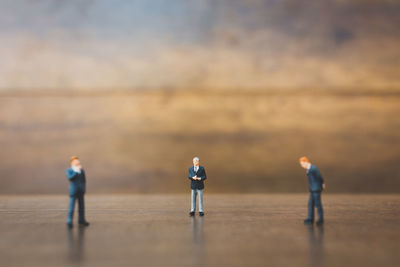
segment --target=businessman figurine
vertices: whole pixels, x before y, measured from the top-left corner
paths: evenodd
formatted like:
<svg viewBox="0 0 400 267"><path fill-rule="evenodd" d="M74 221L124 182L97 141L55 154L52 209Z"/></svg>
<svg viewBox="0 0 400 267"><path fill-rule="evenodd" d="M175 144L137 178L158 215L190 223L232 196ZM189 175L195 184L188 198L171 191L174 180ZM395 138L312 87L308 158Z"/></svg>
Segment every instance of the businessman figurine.
<svg viewBox="0 0 400 267"><path fill-rule="evenodd" d="M207 177L206 175L205 168L199 165L199 159L200 158L197 157L193 158L193 166L189 168L189 170L188 179L191 180L191 207L190 216L194 216L195 215L196 205L196 200L197 194L199 197L199 214L200 216L204 216L203 204L203 197L204 181Z"/></svg>
<svg viewBox="0 0 400 267"><path fill-rule="evenodd" d="M75 203L76 200L78 200L79 212L79 217L78 219L79 225L88 226L89 224L85 219L84 199L84 195L86 190L86 182L85 173L81 166L79 158L76 156L70 157L71 168L67 169L66 172L67 177L70 183L69 190L69 197L70 195L67 223L68 228L73 228L73 218Z"/></svg>
<svg viewBox="0 0 400 267"><path fill-rule="evenodd" d="M318 212L319 219L318 217L317 225L322 225L324 221L323 211L321 199L321 194L322 190L326 188L324 181L317 167L311 164L307 157L301 157L299 160L301 167L307 170L307 174L308 178L310 195L308 205L308 217L304 221L305 224L313 224L314 220L314 208L316 205Z"/></svg>

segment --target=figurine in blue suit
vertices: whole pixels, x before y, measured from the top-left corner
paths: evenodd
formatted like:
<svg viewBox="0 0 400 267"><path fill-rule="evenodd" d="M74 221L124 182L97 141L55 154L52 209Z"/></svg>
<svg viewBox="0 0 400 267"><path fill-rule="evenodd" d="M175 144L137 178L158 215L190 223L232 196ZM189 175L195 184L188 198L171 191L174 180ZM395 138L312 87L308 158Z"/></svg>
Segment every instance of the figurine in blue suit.
<svg viewBox="0 0 400 267"><path fill-rule="evenodd" d="M188 179L191 180L191 207L190 216L194 216L195 215L196 205L196 198L198 194L199 204L199 214L200 216L204 216L203 204L203 199L204 181L207 177L206 175L205 168L204 167L199 165L199 158L194 156L193 161L193 166L189 168Z"/></svg>
<svg viewBox="0 0 400 267"><path fill-rule="evenodd" d="M70 197L68 214L67 223L68 228L72 228L73 224L72 222L73 220L74 209L76 200L78 200L79 214L78 221L80 225L87 226L90 224L85 219L84 196L86 189L86 182L85 173L82 167L79 158L76 156L72 156L70 160L71 167L66 170L66 175L70 183L69 190L69 197Z"/></svg>
<svg viewBox="0 0 400 267"><path fill-rule="evenodd" d="M305 224L312 224L314 221L314 209L316 205L318 212L318 218L317 225L322 225L324 221L323 209L321 199L321 195L322 191L326 188L323 178L318 169L315 165L312 165L307 157L301 157L299 160L300 164L306 171L308 178L310 195L308 205L308 217L304 221Z"/></svg>

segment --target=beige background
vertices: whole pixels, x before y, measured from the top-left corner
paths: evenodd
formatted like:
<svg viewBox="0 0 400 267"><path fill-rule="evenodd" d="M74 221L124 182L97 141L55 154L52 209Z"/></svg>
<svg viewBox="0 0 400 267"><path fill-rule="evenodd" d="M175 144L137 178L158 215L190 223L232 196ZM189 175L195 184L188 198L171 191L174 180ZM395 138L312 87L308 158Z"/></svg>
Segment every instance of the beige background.
<svg viewBox="0 0 400 267"><path fill-rule="evenodd" d="M181 0L161 1L0 1L0 49L2 57L0 64L0 193L65 193L68 187L64 173L70 155L79 154L87 171L89 193L137 192L144 193L187 192L189 187L186 173L193 156L199 156L209 175L207 192L305 192L307 188L305 175L296 162L299 156L307 155L317 164L327 181L329 192L399 192L400 126L399 76L400 64L399 1L338 1L263 1L259 0L235 1Z"/></svg>

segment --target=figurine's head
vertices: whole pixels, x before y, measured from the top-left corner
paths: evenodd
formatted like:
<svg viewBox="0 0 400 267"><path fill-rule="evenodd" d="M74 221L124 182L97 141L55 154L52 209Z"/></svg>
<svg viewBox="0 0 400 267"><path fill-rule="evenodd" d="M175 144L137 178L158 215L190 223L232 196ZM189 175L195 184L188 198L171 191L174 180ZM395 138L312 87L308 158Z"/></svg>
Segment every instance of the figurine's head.
<svg viewBox="0 0 400 267"><path fill-rule="evenodd" d="M79 157L77 156L74 156L70 157L70 162L71 166L75 166L77 167L81 165L80 162Z"/></svg>
<svg viewBox="0 0 400 267"><path fill-rule="evenodd" d="M193 160L193 165L195 166L199 166L199 161L201 160L197 157L194 157Z"/></svg>
<svg viewBox="0 0 400 267"><path fill-rule="evenodd" d="M299 162L302 168L303 167L304 169L308 169L309 168L311 164L308 158L304 156L300 158L299 161Z"/></svg>

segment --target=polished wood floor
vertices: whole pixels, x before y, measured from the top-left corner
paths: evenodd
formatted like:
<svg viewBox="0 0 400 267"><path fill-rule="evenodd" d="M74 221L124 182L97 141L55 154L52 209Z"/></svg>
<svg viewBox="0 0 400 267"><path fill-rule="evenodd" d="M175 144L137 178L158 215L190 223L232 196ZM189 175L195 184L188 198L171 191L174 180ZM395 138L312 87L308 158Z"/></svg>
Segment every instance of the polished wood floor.
<svg viewBox="0 0 400 267"><path fill-rule="evenodd" d="M65 225L68 196L0 196L0 266L196 266L387 266L398 266L400 258L400 195L343 195L327 194L323 196L327 223L322 227L302 225L306 212L307 194L230 195L205 193L206 215L202 218L188 216L190 195L87 195L87 219L92 224L87 228L81 228L75 224L73 230L68 230Z"/></svg>

